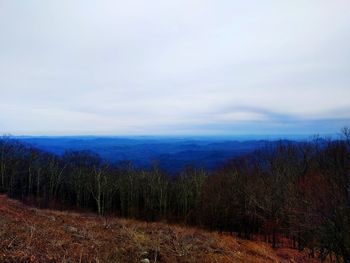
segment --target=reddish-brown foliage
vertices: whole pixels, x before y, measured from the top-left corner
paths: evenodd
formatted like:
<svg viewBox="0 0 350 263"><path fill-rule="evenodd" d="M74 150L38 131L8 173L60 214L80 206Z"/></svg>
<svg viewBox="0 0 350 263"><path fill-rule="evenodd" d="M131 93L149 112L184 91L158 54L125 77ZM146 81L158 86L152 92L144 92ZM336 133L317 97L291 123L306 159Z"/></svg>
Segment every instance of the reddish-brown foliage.
<svg viewBox="0 0 350 263"><path fill-rule="evenodd" d="M71 212L61 212L49 210L44 210L28 207L19 202L0 195L0 262L139 262L146 257L152 262L312 262L307 255L288 248L275 250L263 242L242 240L231 235L214 232L209 232L195 228L189 228L161 223L150 223L114 218L105 218L87 214L79 214Z"/></svg>

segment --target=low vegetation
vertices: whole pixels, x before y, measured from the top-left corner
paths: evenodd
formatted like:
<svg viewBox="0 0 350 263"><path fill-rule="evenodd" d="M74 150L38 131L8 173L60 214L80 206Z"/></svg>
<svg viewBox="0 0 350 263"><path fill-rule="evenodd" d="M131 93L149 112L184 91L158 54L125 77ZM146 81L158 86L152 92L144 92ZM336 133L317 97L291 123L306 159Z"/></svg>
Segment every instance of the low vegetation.
<svg viewBox="0 0 350 263"><path fill-rule="evenodd" d="M0 194L0 262L131 262L221 262L314 262L306 252L300 253L292 249L287 248L274 250L264 242L243 240L231 235L205 231L195 228L182 227L163 223L150 223L111 217L101 217L91 214L81 214L63 211L43 210L26 206L19 202L11 200Z"/></svg>

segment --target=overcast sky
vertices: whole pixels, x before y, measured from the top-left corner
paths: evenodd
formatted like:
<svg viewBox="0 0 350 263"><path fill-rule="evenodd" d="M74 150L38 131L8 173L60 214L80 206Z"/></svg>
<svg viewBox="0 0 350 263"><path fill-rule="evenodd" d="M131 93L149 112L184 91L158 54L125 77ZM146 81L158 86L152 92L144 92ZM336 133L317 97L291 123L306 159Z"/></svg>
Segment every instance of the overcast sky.
<svg viewBox="0 0 350 263"><path fill-rule="evenodd" d="M343 126L350 125L350 0L277 0L273 1L195 0L122 1L114 0L59 0L55 1L37 0L0 0L0 133L10 133L16 135L74 135L78 134L113 135L177 135L205 135L325 133L335 133Z"/></svg>

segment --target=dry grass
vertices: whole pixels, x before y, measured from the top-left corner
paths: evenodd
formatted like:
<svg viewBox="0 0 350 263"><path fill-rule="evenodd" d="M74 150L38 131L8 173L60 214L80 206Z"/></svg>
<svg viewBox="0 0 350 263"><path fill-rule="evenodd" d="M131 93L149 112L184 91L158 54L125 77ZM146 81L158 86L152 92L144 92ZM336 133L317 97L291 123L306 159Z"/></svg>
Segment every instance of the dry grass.
<svg viewBox="0 0 350 263"><path fill-rule="evenodd" d="M147 258L151 262L253 262L312 262L307 256L290 249L274 250L266 243L241 240L231 235L227 235L191 228L170 225L163 223L149 223L115 218L105 219L93 215L37 209L28 207L17 201L11 200L0 194L0 262L140 262Z"/></svg>

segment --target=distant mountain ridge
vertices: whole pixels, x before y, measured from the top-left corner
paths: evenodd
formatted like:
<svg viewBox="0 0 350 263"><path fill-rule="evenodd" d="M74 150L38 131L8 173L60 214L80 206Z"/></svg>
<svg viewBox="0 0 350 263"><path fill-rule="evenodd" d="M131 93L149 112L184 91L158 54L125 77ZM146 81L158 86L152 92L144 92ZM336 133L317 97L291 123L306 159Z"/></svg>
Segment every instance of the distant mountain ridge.
<svg viewBox="0 0 350 263"><path fill-rule="evenodd" d="M188 166L212 170L223 164L228 160L237 156L249 153L272 142L268 140L232 140L216 138L192 138L142 137L95 137L19 137L16 139L31 145L43 150L61 155L68 150L74 151L87 150L97 153L104 159L110 162L115 163L126 161L131 161L138 168L146 168L151 166L154 162L158 164L160 168L168 172L174 173L178 172Z"/></svg>

